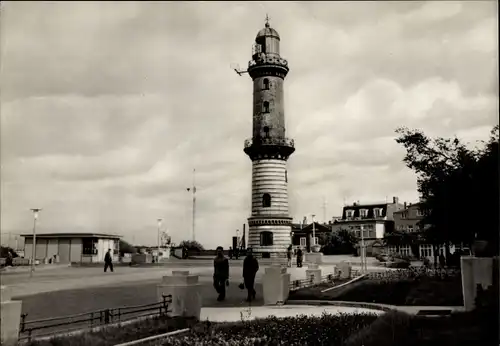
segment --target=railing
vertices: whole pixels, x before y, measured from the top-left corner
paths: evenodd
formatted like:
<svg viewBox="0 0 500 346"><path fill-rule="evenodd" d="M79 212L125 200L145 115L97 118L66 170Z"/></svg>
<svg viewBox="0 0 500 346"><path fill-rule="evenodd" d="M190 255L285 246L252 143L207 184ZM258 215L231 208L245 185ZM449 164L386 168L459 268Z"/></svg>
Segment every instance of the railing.
<svg viewBox="0 0 500 346"><path fill-rule="evenodd" d="M303 288L311 287L318 284L314 282L314 279L311 275L311 277L301 280L295 280L291 282L289 286L291 292ZM341 274L337 273L339 274L330 274L322 276L321 281L321 283L334 283L334 281L339 279ZM352 269L351 272L351 277L352 279L362 275L360 271Z"/></svg>
<svg viewBox="0 0 500 346"><path fill-rule="evenodd" d="M286 137L278 138L274 138L270 137L270 138L255 138L245 140L244 145L245 148L251 147L253 145L276 145L281 146L294 147L294 141L293 139L285 138Z"/></svg>
<svg viewBox="0 0 500 346"><path fill-rule="evenodd" d="M260 58L256 60L250 60L248 64L249 69L250 68L254 66L260 65L271 64L282 65L280 66L288 67L288 63L287 60L279 57L265 55L263 58Z"/></svg>
<svg viewBox="0 0 500 346"><path fill-rule="evenodd" d="M461 272L460 269L429 268L426 268L424 265L419 267L412 267L405 269L400 269L388 271L378 272L374 272L368 273L368 278L377 280L385 280L392 281L390 280L413 279L417 279L425 277L437 278L444 279L451 278L459 276Z"/></svg>
<svg viewBox="0 0 500 346"><path fill-rule="evenodd" d="M171 312L168 308L168 304L172 302L172 295L163 295L161 302L143 305L129 306L100 310L78 314L52 318L26 321L27 314L22 314L21 317L19 340L26 340L30 341L34 337L43 337L72 332L79 330L91 329L97 327L114 323L123 322L142 317L151 317L159 315L166 315Z"/></svg>

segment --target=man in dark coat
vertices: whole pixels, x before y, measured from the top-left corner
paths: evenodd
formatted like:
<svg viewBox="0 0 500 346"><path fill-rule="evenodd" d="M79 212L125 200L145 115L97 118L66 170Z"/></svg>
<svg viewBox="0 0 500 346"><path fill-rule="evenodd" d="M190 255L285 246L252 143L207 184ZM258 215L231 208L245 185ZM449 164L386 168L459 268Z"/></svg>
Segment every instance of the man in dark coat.
<svg viewBox="0 0 500 346"><path fill-rule="evenodd" d="M247 255L243 263L243 274L244 284L248 292L247 298L246 302L250 302L256 298L256 292L254 288L255 280L255 276L259 269L259 265L257 259L253 256L251 248L247 248Z"/></svg>
<svg viewBox="0 0 500 346"><path fill-rule="evenodd" d="M105 263L104 268L104 272L107 272L108 267L113 273L113 266L111 253L111 249L108 249L107 253L105 255L104 261Z"/></svg>
<svg viewBox="0 0 500 346"><path fill-rule="evenodd" d="M223 255L223 249L220 245L217 249L217 255L214 260L214 267L213 284L215 289L219 295L217 299L219 302L225 300L226 288L229 284L228 277L229 279L229 263L228 259Z"/></svg>
<svg viewBox="0 0 500 346"><path fill-rule="evenodd" d="M300 248L298 248L296 258L297 263L297 267L300 268L302 267L303 253L302 249Z"/></svg>

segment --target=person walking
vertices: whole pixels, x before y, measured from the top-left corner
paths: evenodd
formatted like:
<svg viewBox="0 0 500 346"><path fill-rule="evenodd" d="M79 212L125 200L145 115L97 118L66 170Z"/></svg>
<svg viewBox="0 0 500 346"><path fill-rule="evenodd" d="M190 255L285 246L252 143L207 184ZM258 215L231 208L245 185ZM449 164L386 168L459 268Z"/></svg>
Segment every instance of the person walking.
<svg viewBox="0 0 500 346"><path fill-rule="evenodd" d="M228 259L224 256L223 252L223 248L220 246L216 248L217 254L214 260L214 266L213 285L218 295L217 301L222 301L225 299L226 291L226 286L229 286L229 263Z"/></svg>
<svg viewBox="0 0 500 346"><path fill-rule="evenodd" d="M292 253L293 255L292 245L289 245L288 249L287 250L287 265L288 267L292 267Z"/></svg>
<svg viewBox="0 0 500 346"><path fill-rule="evenodd" d="M229 254L229 259L233 259L233 251L232 247L229 247L228 256Z"/></svg>
<svg viewBox="0 0 500 346"><path fill-rule="evenodd" d="M257 271L258 273L259 267L258 260L253 256L252 249L248 247L247 254L244 260L243 265L243 274L244 284L247 290L247 297L246 302L250 302L256 298L256 292L254 287L255 283L255 278Z"/></svg>
<svg viewBox="0 0 500 346"><path fill-rule="evenodd" d="M105 255L104 261L105 263L104 268L104 272L107 272L108 267L112 273L114 271L113 266L111 253L111 249L108 249L107 253Z"/></svg>
<svg viewBox="0 0 500 346"><path fill-rule="evenodd" d="M296 257L297 264L297 268L301 268L302 266L303 252L301 248L299 247L297 251L297 259Z"/></svg>

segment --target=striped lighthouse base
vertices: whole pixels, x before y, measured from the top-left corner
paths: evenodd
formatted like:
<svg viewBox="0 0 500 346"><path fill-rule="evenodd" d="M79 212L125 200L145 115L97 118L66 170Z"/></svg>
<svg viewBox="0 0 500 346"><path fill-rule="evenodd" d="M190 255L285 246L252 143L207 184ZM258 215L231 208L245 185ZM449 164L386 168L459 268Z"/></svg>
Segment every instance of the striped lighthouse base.
<svg viewBox="0 0 500 346"><path fill-rule="evenodd" d="M287 249L292 242L291 235L291 225L290 227L291 218L276 219L268 220L249 218L249 224L248 247L251 247L256 256L262 258L286 258L286 253Z"/></svg>

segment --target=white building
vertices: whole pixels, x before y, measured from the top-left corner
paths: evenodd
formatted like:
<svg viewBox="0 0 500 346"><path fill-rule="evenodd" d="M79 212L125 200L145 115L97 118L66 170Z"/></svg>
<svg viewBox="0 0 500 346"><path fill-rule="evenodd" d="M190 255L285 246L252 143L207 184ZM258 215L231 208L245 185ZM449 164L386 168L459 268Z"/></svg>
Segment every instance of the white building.
<svg viewBox="0 0 500 346"><path fill-rule="evenodd" d="M59 263L95 263L104 262L104 257L108 249L112 249L113 261L116 262L119 260L119 241L121 237L116 235L99 233L45 233L43 234L36 234L35 259L42 262L46 259L53 259L56 254L59 258ZM25 258L31 259L33 255L33 234L24 234L25 241L24 250Z"/></svg>

